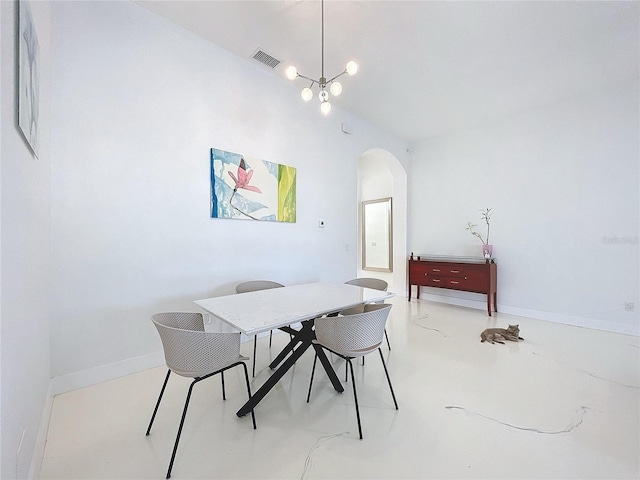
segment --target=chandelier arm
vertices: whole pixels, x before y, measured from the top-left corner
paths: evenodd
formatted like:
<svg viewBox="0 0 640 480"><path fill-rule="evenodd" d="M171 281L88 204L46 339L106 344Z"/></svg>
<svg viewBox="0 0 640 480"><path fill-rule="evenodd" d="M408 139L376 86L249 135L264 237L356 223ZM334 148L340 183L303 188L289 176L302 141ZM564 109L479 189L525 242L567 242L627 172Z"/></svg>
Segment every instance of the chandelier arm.
<svg viewBox="0 0 640 480"><path fill-rule="evenodd" d="M312 85L314 84L314 83L319 85L318 81L311 78L303 75L299 73L298 74L297 76L312 82L311 86Z"/></svg>
<svg viewBox="0 0 640 480"><path fill-rule="evenodd" d="M332 82L346 73L348 73L347 72L346 68L344 71L335 76L329 80L328 79L327 84L331 83Z"/></svg>

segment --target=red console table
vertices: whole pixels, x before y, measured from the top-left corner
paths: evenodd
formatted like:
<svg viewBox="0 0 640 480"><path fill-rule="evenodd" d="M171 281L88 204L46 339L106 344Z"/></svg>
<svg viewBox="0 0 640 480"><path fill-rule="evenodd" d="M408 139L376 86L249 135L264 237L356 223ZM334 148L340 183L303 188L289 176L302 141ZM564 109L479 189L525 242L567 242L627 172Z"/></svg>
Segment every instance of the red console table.
<svg viewBox="0 0 640 480"><path fill-rule="evenodd" d="M417 294L415 298L419 298L421 286L436 287L485 294L487 295L487 307L488 315L491 316L491 304L493 300L493 308L497 313L497 265L494 259L486 259L479 257L463 257L415 256L411 255L408 261L408 279L409 291L408 300L411 301L411 289L413 285L417 285Z"/></svg>

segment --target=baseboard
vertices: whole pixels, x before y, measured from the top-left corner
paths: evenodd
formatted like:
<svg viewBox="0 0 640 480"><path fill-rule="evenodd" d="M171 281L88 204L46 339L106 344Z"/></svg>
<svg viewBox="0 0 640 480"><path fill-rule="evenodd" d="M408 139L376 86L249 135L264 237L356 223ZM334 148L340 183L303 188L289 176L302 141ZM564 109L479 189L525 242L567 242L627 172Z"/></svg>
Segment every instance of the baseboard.
<svg viewBox="0 0 640 480"><path fill-rule="evenodd" d="M160 351L149 354L120 361L76 372L55 377L51 380L49 389L51 397L74 390L86 387L128 375L160 366L165 365L164 354ZM249 337L242 335L242 342L249 341L253 341L253 336ZM258 335L260 337L269 335L269 332L265 332ZM274 330L274 334L283 333L278 330Z"/></svg>
<svg viewBox="0 0 640 480"><path fill-rule="evenodd" d="M44 456L48 432L51 416L54 396L51 392L52 383L50 382L42 414L39 428L29 470L28 477L31 480L40 478L41 469Z"/></svg>
<svg viewBox="0 0 640 480"><path fill-rule="evenodd" d="M599 320L581 316L568 315L559 313L541 311L505 305L498 303L498 311L501 313L541 320L561 324L574 326L609 332L635 336L640 336L640 328L638 325L624 324L615 322ZM472 308L487 311L486 295L478 294L479 299L466 298L446 295L441 295L420 291L421 299L447 304Z"/></svg>
<svg viewBox="0 0 640 480"><path fill-rule="evenodd" d="M93 385L124 376L157 367L165 364L164 357L162 351L149 354L120 361L76 372L55 377L51 381L51 386L50 391L52 396Z"/></svg>
<svg viewBox="0 0 640 480"><path fill-rule="evenodd" d="M633 336L639 337L640 333L638 325L625 324L609 321L604 321L586 317L569 315L552 312L547 312L502 305L499 304L498 310L503 313L557 323L567 325Z"/></svg>

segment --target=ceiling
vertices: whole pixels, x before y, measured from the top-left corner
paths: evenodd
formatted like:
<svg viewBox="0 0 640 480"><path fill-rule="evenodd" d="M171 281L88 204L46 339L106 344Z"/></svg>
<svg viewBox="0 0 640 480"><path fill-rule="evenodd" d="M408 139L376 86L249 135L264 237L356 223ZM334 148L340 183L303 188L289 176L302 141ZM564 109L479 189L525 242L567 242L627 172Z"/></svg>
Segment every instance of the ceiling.
<svg viewBox="0 0 640 480"><path fill-rule="evenodd" d="M638 80L640 56L640 2L587 1L354 1L326 0L325 5L325 76L329 78L341 72L351 58L359 64L359 72L353 77L342 77L343 95L331 99L333 104L389 131L410 142L467 128L540 105L547 104L622 81ZM259 48L283 62L272 73L301 89L309 83L300 79L291 82L284 75L284 68L293 63L303 75L317 79L321 72L321 4L318 0L226 1L158 1L138 0L139 4L256 65L253 54ZM315 98L308 107L319 110L319 103Z"/></svg>

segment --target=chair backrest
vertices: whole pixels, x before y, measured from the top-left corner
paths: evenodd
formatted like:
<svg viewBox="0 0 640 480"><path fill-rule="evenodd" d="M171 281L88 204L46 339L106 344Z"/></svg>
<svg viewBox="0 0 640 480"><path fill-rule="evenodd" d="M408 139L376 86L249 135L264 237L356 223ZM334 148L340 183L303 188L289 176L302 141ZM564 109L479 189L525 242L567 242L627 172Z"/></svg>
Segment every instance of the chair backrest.
<svg viewBox="0 0 640 480"><path fill-rule="evenodd" d="M273 281L263 280L256 280L252 281L248 281L240 283L236 287L236 293L243 293L269 289L276 288L284 287L284 285Z"/></svg>
<svg viewBox="0 0 640 480"><path fill-rule="evenodd" d="M352 357L358 357L363 356L377 349L384 339L384 331L387 319L392 306L391 304L367 304L340 312L340 316L318 318L314 319L316 341L324 346L337 353Z"/></svg>
<svg viewBox="0 0 640 480"><path fill-rule="evenodd" d="M165 312L152 315L152 319L155 323L174 328L186 330L200 331L204 331L204 323L202 314L195 312Z"/></svg>
<svg viewBox="0 0 640 480"><path fill-rule="evenodd" d="M374 278L363 277L350 280L344 283L348 284L382 291L387 291L388 287L388 283L385 281L380 279Z"/></svg>
<svg viewBox="0 0 640 480"><path fill-rule="evenodd" d="M240 333L205 332L203 318L200 313L182 312L155 313L151 318L161 338L167 366L178 375L195 378L217 371L240 360Z"/></svg>

